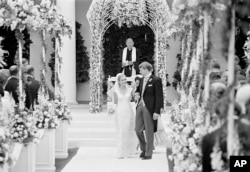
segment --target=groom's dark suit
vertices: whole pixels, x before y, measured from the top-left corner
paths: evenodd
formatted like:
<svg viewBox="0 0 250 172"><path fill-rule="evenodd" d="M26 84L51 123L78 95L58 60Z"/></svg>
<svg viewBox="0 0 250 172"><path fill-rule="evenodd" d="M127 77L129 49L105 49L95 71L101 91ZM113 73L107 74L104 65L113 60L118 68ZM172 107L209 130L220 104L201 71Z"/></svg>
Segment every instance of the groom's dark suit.
<svg viewBox="0 0 250 172"><path fill-rule="evenodd" d="M148 78L144 79L142 79L138 88L137 91L140 95L140 99L136 110L136 125L135 130L137 134L140 144L141 150L146 153L144 154L147 156L151 157L152 155L154 144L153 146L154 140L154 132L156 132L157 128L157 120L153 120L153 114L155 113L160 114L160 111L163 106L163 91L161 78L152 75ZM145 130L147 139L147 141L145 141L143 130ZM147 82L143 81L147 79Z"/></svg>

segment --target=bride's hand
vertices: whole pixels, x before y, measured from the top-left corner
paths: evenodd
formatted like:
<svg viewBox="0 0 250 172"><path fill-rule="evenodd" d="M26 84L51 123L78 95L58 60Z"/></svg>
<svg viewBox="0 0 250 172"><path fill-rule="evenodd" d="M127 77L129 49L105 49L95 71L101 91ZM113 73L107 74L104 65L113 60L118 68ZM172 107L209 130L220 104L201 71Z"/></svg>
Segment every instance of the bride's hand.
<svg viewBox="0 0 250 172"><path fill-rule="evenodd" d="M140 97L139 93L135 93L134 99L137 101L141 98Z"/></svg>

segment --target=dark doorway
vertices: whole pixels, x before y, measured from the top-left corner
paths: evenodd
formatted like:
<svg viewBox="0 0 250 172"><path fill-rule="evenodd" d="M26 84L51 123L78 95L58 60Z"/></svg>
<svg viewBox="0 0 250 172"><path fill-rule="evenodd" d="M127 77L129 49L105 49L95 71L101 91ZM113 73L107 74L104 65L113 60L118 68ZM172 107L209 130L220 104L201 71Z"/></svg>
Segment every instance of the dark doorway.
<svg viewBox="0 0 250 172"><path fill-rule="evenodd" d="M117 75L117 73L121 72L122 51L125 46L126 48L126 40L127 38L131 38L133 39L135 44L134 46L138 49L139 49L141 55L139 60L140 62L147 61L151 63L153 66L154 62L154 58L155 40L155 36L152 30L149 26L145 25L146 26L135 26L128 28L130 27L125 26L121 27L121 28L116 25L111 25L104 35L103 40L103 50L104 48L103 57L103 68L105 77L104 78L104 83L103 87L104 89L104 93L106 93L107 89L106 81L109 76L113 77Z"/></svg>

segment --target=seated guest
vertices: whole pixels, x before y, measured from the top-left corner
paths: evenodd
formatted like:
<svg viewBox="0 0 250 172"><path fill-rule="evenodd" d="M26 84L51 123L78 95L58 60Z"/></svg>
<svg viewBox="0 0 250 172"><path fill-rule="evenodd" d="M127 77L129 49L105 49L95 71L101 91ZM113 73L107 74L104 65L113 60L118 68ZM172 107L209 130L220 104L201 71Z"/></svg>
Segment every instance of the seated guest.
<svg viewBox="0 0 250 172"><path fill-rule="evenodd" d="M246 71L246 79L247 83L249 83L250 85L250 69L249 67Z"/></svg>
<svg viewBox="0 0 250 172"><path fill-rule="evenodd" d="M34 107L35 106L33 105L38 104L38 94L40 86L40 82L34 78L34 67L33 67L30 65L28 65L27 68L27 75L28 75L31 82L31 84L29 85L31 97L31 105L33 109Z"/></svg>
<svg viewBox="0 0 250 172"><path fill-rule="evenodd" d="M5 86L5 90L9 92L9 93L13 98L15 102L15 104L18 104L19 103L18 90L19 81L18 78L18 69L16 65L14 65L10 67L9 71L10 73L10 77L9 77Z"/></svg>
<svg viewBox="0 0 250 172"><path fill-rule="evenodd" d="M23 58L22 60L22 64L24 68L25 67L29 65L29 62L27 58Z"/></svg>
<svg viewBox="0 0 250 172"><path fill-rule="evenodd" d="M244 85L240 88L239 89L237 92L236 97L236 101L241 107L243 115L244 114L246 114L246 104L250 98L250 84L246 84Z"/></svg>
<svg viewBox="0 0 250 172"><path fill-rule="evenodd" d="M224 70L226 71L222 72L221 81L226 85L227 85L228 79L228 70Z"/></svg>
<svg viewBox="0 0 250 172"><path fill-rule="evenodd" d="M0 107L2 113L0 113L0 117L1 123L4 127L5 126L8 124L8 120L11 115L12 111L12 109L10 101L8 99L4 98L4 90L1 84L0 87L0 105L1 109ZM0 79L1 81L1 77L0 75Z"/></svg>
<svg viewBox="0 0 250 172"><path fill-rule="evenodd" d="M226 163L228 162L226 152L227 154L227 116L229 105L229 101L227 97L220 99L216 104L215 111L219 118L218 124L219 122L220 126L220 127L214 131L204 136L203 140L202 141L202 171L205 172L210 172L214 170L212 167L211 162L211 154L213 153L214 145L215 147L217 140L219 143L219 147L222 152L222 160ZM240 117L241 113L241 109L240 107L236 102L235 106L235 110L234 112L235 116L236 116ZM234 118L237 119L237 117Z"/></svg>
<svg viewBox="0 0 250 172"><path fill-rule="evenodd" d="M240 60L238 56L236 54L235 56L235 64L239 64Z"/></svg>
<svg viewBox="0 0 250 172"><path fill-rule="evenodd" d="M4 89L5 87L5 86L9 77L10 77L9 70L7 69L4 69L0 70L0 84ZM4 90L4 97L2 97L2 99L6 99L6 101L10 102L7 104L11 106L11 108L13 108L15 104L14 100L10 94L9 92Z"/></svg>
<svg viewBox="0 0 250 172"><path fill-rule="evenodd" d="M242 86L246 84L247 84L246 77L242 75L238 75L237 78L237 85L238 83L237 88L243 87Z"/></svg>
<svg viewBox="0 0 250 172"><path fill-rule="evenodd" d="M236 77L238 74L239 76L242 71L242 69L240 65L236 65L235 68Z"/></svg>
<svg viewBox="0 0 250 172"><path fill-rule="evenodd" d="M25 96L25 106L27 109L31 109L32 107L32 98L30 88L32 81L31 82L31 77L29 75L25 74L24 75L24 79L25 83L24 81L25 86L24 84Z"/></svg>
<svg viewBox="0 0 250 172"><path fill-rule="evenodd" d="M211 68L211 72L220 73L221 71L221 67L219 63L215 60L212 62Z"/></svg>
<svg viewBox="0 0 250 172"><path fill-rule="evenodd" d="M217 72L211 72L210 75L210 79L211 83L218 81L222 80L221 79L221 74Z"/></svg>
<svg viewBox="0 0 250 172"><path fill-rule="evenodd" d="M249 90L250 88L250 84L246 84L239 89L236 96L236 100L240 105L242 109L242 119L241 117L240 123L238 127L238 132L240 140L241 146L240 155L242 155L249 156L250 154L250 115L250 94Z"/></svg>

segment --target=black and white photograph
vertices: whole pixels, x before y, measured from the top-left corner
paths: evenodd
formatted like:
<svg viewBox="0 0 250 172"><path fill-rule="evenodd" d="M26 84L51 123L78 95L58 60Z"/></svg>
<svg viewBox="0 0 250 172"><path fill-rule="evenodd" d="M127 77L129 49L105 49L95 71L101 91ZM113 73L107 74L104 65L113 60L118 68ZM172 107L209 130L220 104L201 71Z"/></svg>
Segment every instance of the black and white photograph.
<svg viewBox="0 0 250 172"><path fill-rule="evenodd" d="M250 0L0 0L0 172L235 172L250 172Z"/></svg>

